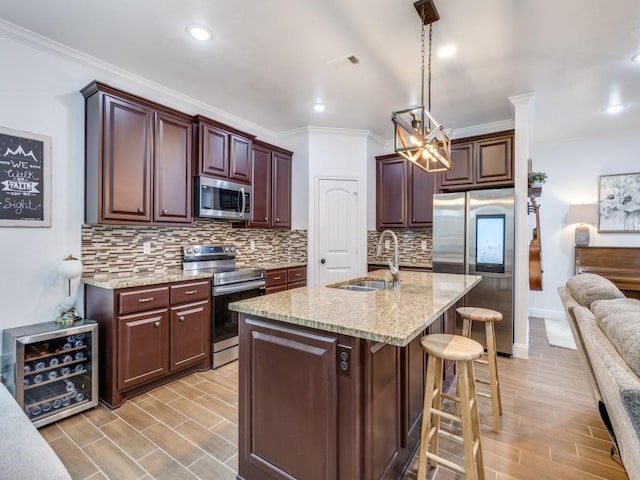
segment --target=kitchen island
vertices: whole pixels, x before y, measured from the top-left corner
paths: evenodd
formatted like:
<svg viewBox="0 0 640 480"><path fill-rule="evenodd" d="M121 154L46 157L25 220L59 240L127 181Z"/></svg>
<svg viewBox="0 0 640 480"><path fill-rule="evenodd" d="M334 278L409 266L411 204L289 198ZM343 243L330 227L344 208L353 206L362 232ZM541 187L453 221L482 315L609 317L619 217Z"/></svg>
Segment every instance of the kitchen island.
<svg viewBox="0 0 640 480"><path fill-rule="evenodd" d="M419 439L426 360L419 341L424 333L455 332L455 303L480 281L480 276L471 276L400 271L400 287L361 291L334 288L354 281L328 286L310 286L232 303L229 308L240 313L239 416L239 453L238 478L244 480L272 479L331 480L400 479L411 461ZM391 279L389 272L383 270L368 273L366 279ZM453 365L447 365L445 376L450 381L453 376Z"/></svg>

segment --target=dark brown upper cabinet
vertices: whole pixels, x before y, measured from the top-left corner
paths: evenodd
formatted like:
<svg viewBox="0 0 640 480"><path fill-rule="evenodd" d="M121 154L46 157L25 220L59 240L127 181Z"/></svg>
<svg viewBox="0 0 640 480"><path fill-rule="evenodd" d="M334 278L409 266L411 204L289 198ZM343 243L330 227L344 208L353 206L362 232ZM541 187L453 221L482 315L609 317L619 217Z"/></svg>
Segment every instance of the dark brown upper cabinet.
<svg viewBox="0 0 640 480"><path fill-rule="evenodd" d="M87 223L137 223L176 223L183 224L192 222L192 141L191 130L192 120L190 116L94 81L82 90L85 100L85 157L86 161L85 186L85 219Z"/></svg>
<svg viewBox="0 0 640 480"><path fill-rule="evenodd" d="M439 173L439 190L444 191L465 190L482 188L505 187L513 186L513 145L514 131L506 131L492 134L453 140L451 149L453 168L448 171Z"/></svg>
<svg viewBox="0 0 640 480"><path fill-rule="evenodd" d="M291 198L292 152L260 141L254 140L252 147L252 195L251 218L247 226L257 228L291 228Z"/></svg>
<svg viewBox="0 0 640 480"><path fill-rule="evenodd" d="M377 188L376 211L376 223L377 229L392 228L424 228L432 226L432 212L435 178L434 174L428 173L399 156L393 154L376 157L376 182Z"/></svg>
<svg viewBox="0 0 640 480"><path fill-rule="evenodd" d="M195 116L198 138L198 165L197 169L200 174L247 184L251 184L251 147L254 136L237 130L203 116Z"/></svg>

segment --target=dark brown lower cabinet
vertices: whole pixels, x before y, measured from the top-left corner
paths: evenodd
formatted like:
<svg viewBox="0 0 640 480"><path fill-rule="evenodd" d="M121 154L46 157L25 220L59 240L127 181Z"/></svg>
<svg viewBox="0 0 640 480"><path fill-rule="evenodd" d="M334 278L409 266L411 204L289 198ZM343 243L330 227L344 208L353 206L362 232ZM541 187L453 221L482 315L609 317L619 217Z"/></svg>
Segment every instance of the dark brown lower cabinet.
<svg viewBox="0 0 640 480"><path fill-rule="evenodd" d="M250 480L266 479L347 480L400 479L410 463L418 444L421 421L426 359L420 345L421 334L404 348L240 314L240 397L239 479ZM434 322L435 330L444 330L443 315Z"/></svg>
<svg viewBox="0 0 640 480"><path fill-rule="evenodd" d="M211 309L210 305L211 283L209 279L197 279L192 281L170 283L118 289L111 289L85 284L85 307L87 317L97 320L99 327L99 353L100 361L99 384L100 400L111 408L119 407L125 400L157 386L194 371L208 369L211 365L210 345Z"/></svg>

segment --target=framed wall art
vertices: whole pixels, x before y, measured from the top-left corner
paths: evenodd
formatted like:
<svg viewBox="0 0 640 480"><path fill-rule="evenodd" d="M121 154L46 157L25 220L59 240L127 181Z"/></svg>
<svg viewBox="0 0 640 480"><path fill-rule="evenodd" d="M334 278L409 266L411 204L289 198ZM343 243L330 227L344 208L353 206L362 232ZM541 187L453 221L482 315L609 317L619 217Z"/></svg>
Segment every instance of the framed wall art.
<svg viewBox="0 0 640 480"><path fill-rule="evenodd" d="M633 232L640 233L640 173L631 173L629 174L621 174L600 176L599 189L599 217L598 232Z"/></svg>
<svg viewBox="0 0 640 480"><path fill-rule="evenodd" d="M0 227L51 227L51 137L0 127Z"/></svg>

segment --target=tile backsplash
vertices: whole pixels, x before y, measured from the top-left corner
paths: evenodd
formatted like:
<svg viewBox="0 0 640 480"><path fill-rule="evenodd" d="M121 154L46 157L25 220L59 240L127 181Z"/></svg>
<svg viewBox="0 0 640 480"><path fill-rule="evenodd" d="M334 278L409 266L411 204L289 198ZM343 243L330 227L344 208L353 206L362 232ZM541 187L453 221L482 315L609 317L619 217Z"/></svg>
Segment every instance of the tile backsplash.
<svg viewBox="0 0 640 480"><path fill-rule="evenodd" d="M431 265L432 255L432 232L429 230L407 230L394 230L398 238L399 250L399 260L401 263L422 264L426 263ZM388 260L393 260L393 247L387 250L383 248L381 257L376 257L376 251L378 240L382 232L371 230L367 234L368 254L368 263L375 263ZM422 241L426 242L426 250L422 250Z"/></svg>
<svg viewBox="0 0 640 480"><path fill-rule="evenodd" d="M307 230L295 230L233 228L231 222L201 219L195 219L193 226L140 226L118 225L82 225L82 250L83 274L112 273L159 272L167 269L182 268L182 245L199 244L224 243L233 244L237 247L237 262L307 262ZM150 242L151 254L143 253L143 242ZM251 251L251 241L255 243Z"/></svg>

